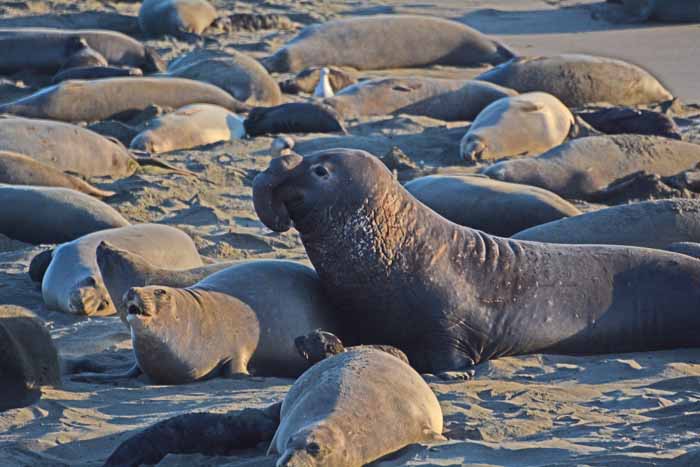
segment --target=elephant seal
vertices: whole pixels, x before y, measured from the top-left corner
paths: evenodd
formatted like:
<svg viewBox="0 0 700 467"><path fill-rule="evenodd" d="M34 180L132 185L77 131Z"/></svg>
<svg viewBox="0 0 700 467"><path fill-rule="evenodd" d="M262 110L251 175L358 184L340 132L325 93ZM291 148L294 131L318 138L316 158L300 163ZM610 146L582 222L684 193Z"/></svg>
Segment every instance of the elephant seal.
<svg viewBox="0 0 700 467"><path fill-rule="evenodd" d="M347 133L343 117L331 107L321 103L288 103L273 107L257 107L252 110L244 121L245 132L252 137L268 134L289 133L328 133L332 132Z"/></svg>
<svg viewBox="0 0 700 467"><path fill-rule="evenodd" d="M69 188L95 197L102 198L113 196L115 192L99 189L93 186L79 178L61 171L53 166L14 152L0 150L0 183L11 185L22 185Z"/></svg>
<svg viewBox="0 0 700 467"><path fill-rule="evenodd" d="M94 232L64 244L54 250L52 259L42 280L42 296L46 305L50 308L73 314L93 316L105 316L115 314L116 310L105 287L96 262L96 249L100 242L108 241L119 247L140 255L159 267L183 269L201 266L202 261L191 238L183 232L175 228L157 224L140 224Z"/></svg>
<svg viewBox="0 0 700 467"><path fill-rule="evenodd" d="M629 22L640 22L652 20L668 22L695 22L700 21L700 4L695 0L622 0L623 10L626 15Z"/></svg>
<svg viewBox="0 0 700 467"><path fill-rule="evenodd" d="M96 66L94 67L101 67L108 66L108 62L104 56L90 47L85 39L79 36L76 36L69 39L66 45L66 53L68 57L59 70L60 71L66 70L72 68Z"/></svg>
<svg viewBox="0 0 700 467"><path fill-rule="evenodd" d="M156 464L169 453L201 453L211 455L233 455L237 449L253 448L275 436L270 446L271 453L279 453L276 467L313 466L358 467L412 443L442 441L443 418L441 408L432 390L410 366L388 353L372 348L359 348L327 358L309 369L293 384L283 402L274 404L264 409L251 409L229 414L198 413L182 415L165 420L133 436L117 447L105 463L105 467L148 464Z"/></svg>
<svg viewBox="0 0 700 467"><path fill-rule="evenodd" d="M700 260L700 243L692 242L677 242L666 246L667 247L662 248L667 251L683 254Z"/></svg>
<svg viewBox="0 0 700 467"><path fill-rule="evenodd" d="M84 235L101 230L126 226L130 224L112 207L92 197L71 189L48 187L0 185L0 201L1 211L0 233L14 239L32 244L61 243L74 240Z"/></svg>
<svg viewBox="0 0 700 467"><path fill-rule="evenodd" d="M150 36L170 35L179 37L186 33L200 35L212 24L217 17L217 10L207 0L144 0L140 8L138 16L139 26L144 33Z"/></svg>
<svg viewBox="0 0 700 467"><path fill-rule="evenodd" d="M126 35L115 31L86 29L74 30L46 28L0 28L0 50L5 51L0 58L0 70L4 73L13 73L29 69L54 73L63 66L67 58L68 44L74 41L76 37L84 39L90 48L102 55L110 65L136 67L146 72L156 72L165 70L165 66L159 56L153 49Z"/></svg>
<svg viewBox="0 0 700 467"><path fill-rule="evenodd" d="M615 206L590 212L566 219L562 219L526 229L512 236L513 239L552 243L621 245L663 249L669 244L677 242L700 242L700 200L680 199L668 199Z"/></svg>
<svg viewBox="0 0 700 467"><path fill-rule="evenodd" d="M555 194L532 186L501 182L481 176L450 176L432 175L415 179L405 184L405 189L421 202L442 216L457 224L500 236L509 236L524 229L559 219L580 214L579 210L568 202Z"/></svg>
<svg viewBox="0 0 700 467"><path fill-rule="evenodd" d="M490 160L521 155L537 155L561 144L569 135L575 124L574 117L566 106L554 96L541 92L531 92L515 96L502 98L492 103L479 113L460 143L460 158L466 161Z"/></svg>
<svg viewBox="0 0 700 467"><path fill-rule="evenodd" d="M273 73L297 72L312 66L348 66L360 70L372 70L398 68L423 67L432 65L473 66L487 63L493 65L501 63L514 57L514 53L501 43L482 34L476 30L458 22L428 16L406 15L375 15L335 20L306 27L293 39L271 56L262 60L263 65Z"/></svg>
<svg viewBox="0 0 700 467"><path fill-rule="evenodd" d="M60 364L57 351L43 322L30 311L21 307L9 305L0 305L0 376L0 412L33 404L41 397L41 386L59 386L61 382Z"/></svg>
<svg viewBox="0 0 700 467"><path fill-rule="evenodd" d="M546 189L566 198L594 200L597 193L615 181L639 171L644 171L662 176L674 175L693 166L700 161L700 145L655 136L633 135L611 135L586 137L572 140L537 157L503 161L486 168L482 173L497 180L536 186Z"/></svg>
<svg viewBox="0 0 700 467"><path fill-rule="evenodd" d="M413 115L420 115L447 121L473 120L486 106L499 99L517 94L515 91L487 83L477 81L431 78L380 78L358 83L344 89L331 98L324 99L324 103L333 107L346 118L352 118L403 113Z"/></svg>
<svg viewBox="0 0 700 467"><path fill-rule="evenodd" d="M223 141L229 141L245 137L244 119L224 108L209 104L193 104L181 108L174 112L148 122L145 130L140 133L131 141L130 148L144 151L154 154L162 153L182 149L187 149Z"/></svg>
<svg viewBox="0 0 700 467"><path fill-rule="evenodd" d="M126 77L119 77L88 81L68 81L53 85L16 101L0 105L0 112L31 118L56 120L68 122L91 122L107 119L126 112L142 111L151 105L172 108L179 108L189 104L198 103L219 105L235 112L247 111L248 107L218 87L202 82L180 78Z"/></svg>
<svg viewBox="0 0 700 467"><path fill-rule="evenodd" d="M293 77L281 82L279 86L284 93L293 94L298 94L302 92L312 94L316 86L320 79L321 70L324 68L328 69L328 77L330 86L334 93L340 92L339 91L358 82L357 73L350 68L346 69L330 66L326 67L310 67L303 70Z"/></svg>
<svg viewBox="0 0 700 467"><path fill-rule="evenodd" d="M272 106L281 104L283 100L280 88L264 67L255 59L241 52L206 49L199 49L179 57L169 64L166 76L184 78L210 83L224 90L240 101L252 106Z"/></svg>
<svg viewBox="0 0 700 467"><path fill-rule="evenodd" d="M337 354L361 348L371 348L383 351L403 361L404 363L409 364L408 358L405 353L395 347L379 345L363 346L354 346L346 349L340 339L332 333L318 329L304 336L300 336L295 339L295 346L298 352L313 365L325 359Z"/></svg>
<svg viewBox="0 0 700 467"><path fill-rule="evenodd" d="M71 80L88 80L109 78L118 77L143 76L143 72L138 68L107 66L87 66L85 67L76 67L60 71L52 78L52 83L57 84L64 81Z"/></svg>
<svg viewBox="0 0 700 467"><path fill-rule="evenodd" d="M672 118L662 113L653 111L626 107L609 107L597 110L576 112L576 116L581 118L597 130L607 134L640 134L661 136L678 140L682 139L679 129Z"/></svg>
<svg viewBox="0 0 700 467"><path fill-rule="evenodd" d="M638 66L616 59L578 54L564 54L547 57L526 57L516 58L487 71L476 78L511 88L521 93L537 91L546 92L555 96L569 107L580 107L588 104L604 102L615 105L641 105L661 102L673 99L672 94L651 74Z"/></svg>
<svg viewBox="0 0 700 467"><path fill-rule="evenodd" d="M700 314L695 312L700 304L700 262L694 259L656 250L614 246L558 245L505 239L457 225L435 213L408 194L379 159L361 150L331 149L302 156L292 154L272 160L270 167L255 178L253 188L255 209L262 222L274 231L282 232L294 225L336 311L347 344L383 344L401 348L418 371L452 379L465 377L474 364L502 356L535 353L590 354L700 346Z"/></svg>

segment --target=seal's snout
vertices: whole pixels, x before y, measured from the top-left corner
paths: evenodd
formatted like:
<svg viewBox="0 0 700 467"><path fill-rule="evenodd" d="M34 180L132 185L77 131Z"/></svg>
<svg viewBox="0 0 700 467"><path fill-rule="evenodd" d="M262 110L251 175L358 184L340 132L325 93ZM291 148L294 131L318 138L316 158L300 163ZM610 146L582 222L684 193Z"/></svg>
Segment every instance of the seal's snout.
<svg viewBox="0 0 700 467"><path fill-rule="evenodd" d="M464 138L460 145L460 155L462 159L467 162L475 162L481 159L486 147L483 142L475 139L469 138Z"/></svg>
<svg viewBox="0 0 700 467"><path fill-rule="evenodd" d="M269 168L255 177L253 184L253 196L255 209L261 221L271 230L281 232L288 230L291 226L291 219L282 199L276 194L276 189L290 178L302 164L303 157L295 153L289 153L271 161Z"/></svg>
<svg viewBox="0 0 700 467"><path fill-rule="evenodd" d="M147 302L142 296L134 287L125 293L123 300L124 306L127 311L127 321L131 321L135 319L140 319L152 317L152 307L148 306Z"/></svg>
<svg viewBox="0 0 700 467"><path fill-rule="evenodd" d="M98 280L94 276L89 276L80 282L70 294L68 306L69 311L74 314L92 316L106 316L114 314L116 312L106 290Z"/></svg>
<svg viewBox="0 0 700 467"><path fill-rule="evenodd" d="M318 464L313 459L310 454L303 450L297 450L287 449L276 463L276 467L312 467Z"/></svg>

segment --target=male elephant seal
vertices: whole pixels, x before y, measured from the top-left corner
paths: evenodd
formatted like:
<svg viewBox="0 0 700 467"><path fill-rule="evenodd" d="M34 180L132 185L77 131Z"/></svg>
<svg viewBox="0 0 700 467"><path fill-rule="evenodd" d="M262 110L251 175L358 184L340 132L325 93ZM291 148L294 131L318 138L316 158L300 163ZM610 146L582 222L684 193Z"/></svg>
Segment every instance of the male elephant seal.
<svg viewBox="0 0 700 467"><path fill-rule="evenodd" d="M622 0L624 14L628 15L627 20L631 22L639 22L653 20L671 22L695 22L700 21L700 4L695 0Z"/></svg>
<svg viewBox="0 0 700 467"><path fill-rule="evenodd" d="M461 23L435 17L411 15L378 15L366 17L357 17L331 21L306 27L290 42L262 62L272 72L297 72L312 66L347 66L362 70L419 67L434 65L473 66L486 63L499 64L514 57L514 53L502 44Z"/></svg>
<svg viewBox="0 0 700 467"><path fill-rule="evenodd" d="M383 351L403 361L404 363L409 364L408 357L400 350L394 347L382 345L358 346L354 346L346 349L340 339L335 335L329 332L318 329L304 336L300 336L295 339L295 345L299 353L313 365L325 359L337 354L361 348L371 348Z"/></svg>
<svg viewBox="0 0 700 467"><path fill-rule="evenodd" d="M144 0L140 8L138 16L139 26L144 33L151 36L172 35L177 37L187 33L201 35L212 23L217 17L217 10L207 0Z"/></svg>
<svg viewBox="0 0 700 467"><path fill-rule="evenodd" d="M482 176L449 176L433 175L414 179L405 185L406 190L423 203L452 222L498 236L509 236L524 229L566 217L578 215L580 211L568 202L555 194L537 187L496 181Z"/></svg>
<svg viewBox="0 0 700 467"><path fill-rule="evenodd" d="M700 243L692 242L677 242L666 246L667 247L662 248L667 251L683 254L700 260Z"/></svg>
<svg viewBox="0 0 700 467"><path fill-rule="evenodd" d="M700 161L700 145L655 136L633 135L611 135L586 137L572 140L537 157L503 161L486 168L483 173L492 178L503 181L531 185L546 189L566 198L587 199L595 199L596 194L615 181L639 171L644 171L662 176L670 176L692 167Z"/></svg>
<svg viewBox="0 0 700 467"><path fill-rule="evenodd" d="M512 236L515 239L550 243L622 245L663 249L669 244L677 242L700 242L700 200L680 199L649 201L617 206L586 213L572 218L562 219L526 229Z"/></svg>
<svg viewBox="0 0 700 467"><path fill-rule="evenodd" d="M400 114L419 115L449 121L473 120L483 109L496 100L517 94L515 91L489 83L465 80L418 77L419 78L382 78L364 81L346 88L333 97L324 99L324 103L331 106L346 118L355 118L381 115Z"/></svg>
<svg viewBox="0 0 700 467"><path fill-rule="evenodd" d="M14 239L32 244L61 243L74 240L84 235L101 230L130 225L128 221L110 206L92 197L71 189L48 187L0 185L0 233Z"/></svg>
<svg viewBox="0 0 700 467"><path fill-rule="evenodd" d="M501 356L536 353L589 354L700 346L700 312L700 262L677 254L629 247L542 244L496 237L449 222L410 196L379 159L361 150L333 149L302 156L292 154L272 160L270 167L254 179L254 204L261 221L275 231L287 231L293 223L337 313L347 344L389 344L404 351L417 371L437 374L456 369L463 373L441 375L450 378L464 377L472 365Z"/></svg>
<svg viewBox="0 0 700 467"><path fill-rule="evenodd" d="M142 256L159 267L178 269L183 269L201 266L202 261L191 238L183 232L175 228L157 224L141 224L95 232L59 246L53 253L53 257L42 280L42 294L45 304L50 308L74 314L103 316L115 314L116 310L104 285L96 261L96 249L100 242L108 241L117 246Z"/></svg>
<svg viewBox="0 0 700 467"><path fill-rule="evenodd" d="M289 133L323 133L332 132L347 133L344 120L341 115L330 106L320 103L295 102L272 107L255 107L247 117L244 123L246 133L252 137L268 134Z"/></svg>
<svg viewBox="0 0 700 467"><path fill-rule="evenodd" d="M231 455L238 449L251 448L264 441L272 440L269 451L278 455L276 467L360 467L413 443L442 441L443 417L439 402L430 388L412 368L401 360L378 349L358 348L328 358L308 369L292 386L281 404L275 404L263 410L250 409L232 414L218 414L202 413L181 415L161 422L132 437L119 446L107 460L106 467L157 463L169 453L202 453L212 455Z"/></svg>
<svg viewBox="0 0 700 467"><path fill-rule="evenodd" d="M102 55L110 65L136 67L146 72L155 72L164 70L164 64L156 52L131 37L115 31L86 29L72 30L45 28L0 28L0 50L4 50L0 58L0 72L11 73L31 69L53 73L63 66L67 58L68 45L78 37L84 39L90 48Z"/></svg>
<svg viewBox="0 0 700 467"><path fill-rule="evenodd" d="M101 198L113 196L115 192L99 189L93 186L79 178L64 172L51 165L37 161L27 156L9 151L0 150L0 183L12 185L22 185L56 187L69 188L90 195Z"/></svg>
<svg viewBox="0 0 700 467"><path fill-rule="evenodd" d="M148 122L145 130L140 133L131 141L130 148L145 151L154 154L162 153L182 149L187 149L223 141L229 141L245 137L244 119L224 108L209 104L193 104L181 108L174 112Z"/></svg>
<svg viewBox="0 0 700 467"><path fill-rule="evenodd" d="M502 98L492 103L479 113L460 143L460 158L466 161L490 160L521 155L537 155L561 144L569 135L575 123L573 116L567 107L551 94L540 92L532 92L510 97Z"/></svg>
<svg viewBox="0 0 700 467"><path fill-rule="evenodd" d="M73 122L91 122L108 119L119 114L127 112L142 111L151 105L172 108L178 108L195 103L219 105L233 111L245 111L249 108L218 87L202 82L179 78L128 77L119 77L88 81L67 81L49 87L16 101L0 105L0 113L7 113L25 117Z"/></svg>
<svg viewBox="0 0 700 467"><path fill-rule="evenodd" d="M517 58L496 67L480 75L476 79L487 81L514 89L521 93L537 91L546 92L555 96L569 107L578 107L593 103L605 102L615 105L638 105L662 102L673 99L672 94L652 75L638 66L616 59L586 55L565 54L548 57L529 57Z"/></svg>

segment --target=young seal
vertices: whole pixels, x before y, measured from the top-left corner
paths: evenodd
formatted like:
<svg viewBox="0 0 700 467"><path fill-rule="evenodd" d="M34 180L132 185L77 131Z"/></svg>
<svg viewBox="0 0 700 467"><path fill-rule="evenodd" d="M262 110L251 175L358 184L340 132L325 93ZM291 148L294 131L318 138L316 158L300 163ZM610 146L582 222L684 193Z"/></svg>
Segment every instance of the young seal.
<svg viewBox="0 0 700 467"><path fill-rule="evenodd" d="M308 361L313 365L325 359L337 354L361 348L371 348L383 351L403 361L404 363L409 364L408 358L405 353L395 347L379 345L363 346L354 346L346 349L340 339L332 333L318 329L304 336L300 336L295 339L295 346L298 352Z"/></svg>
<svg viewBox="0 0 700 467"><path fill-rule="evenodd" d="M700 160L700 145L655 136L633 135L611 135L586 137L572 140L537 157L503 161L486 168L482 173L497 180L536 186L546 189L566 198L593 200L598 192L617 180L640 171L644 171L662 176L674 175L697 164Z"/></svg>
<svg viewBox="0 0 700 467"><path fill-rule="evenodd" d="M320 103L295 102L272 107L256 107L249 114L244 122L245 132L252 137L268 134L289 133L330 133L334 132L347 133L343 117L330 106Z"/></svg>
<svg viewBox="0 0 700 467"><path fill-rule="evenodd" d="M441 217L409 195L379 159L361 150L333 149L306 155L291 154L272 160L270 167L255 178L253 188L255 209L262 222L276 232L288 230L293 223L335 309L347 344L389 344L404 351L417 371L437 374L456 370L441 377L464 378L474 364L502 356L535 353L592 354L700 346L700 313L700 261L658 250L614 246L558 245L505 239L457 225Z"/></svg>
<svg viewBox="0 0 700 467"><path fill-rule="evenodd" d="M199 49L179 57L169 64L166 76L191 79L209 83L224 90L240 101L252 106L272 106L281 104L283 99L279 86L264 67L255 59L241 52L206 49Z"/></svg>
<svg viewBox="0 0 700 467"><path fill-rule="evenodd" d="M269 452L278 454L277 467L360 467L413 443L442 441L443 417L439 402L430 388L410 366L388 353L372 348L358 348L328 358L310 368L292 386L281 405L275 404L263 410L247 410L232 414L199 413L182 415L161 422L128 439L117 448L105 463L105 467L148 464L156 464L169 453L196 453L230 455L237 449L251 448L273 436Z"/></svg>
<svg viewBox="0 0 700 467"><path fill-rule="evenodd" d="M207 0L144 0L140 8L138 16L139 26L144 33L151 36L171 35L179 38L185 33L200 35L212 24L217 17L217 10Z"/></svg>
<svg viewBox="0 0 700 467"><path fill-rule="evenodd" d="M142 111L151 105L172 108L179 108L189 104L200 103L215 104L235 112L248 110L248 107L218 87L203 82L179 78L127 77L119 77L88 81L67 81L43 89L33 94L10 103L0 105L0 112L31 118L56 120L70 122L91 122L108 119L116 115L127 112Z"/></svg>
<svg viewBox="0 0 700 467"><path fill-rule="evenodd" d="M0 49L5 52L0 57L0 72L13 73L30 69L54 73L65 64L67 45L77 37L84 39L90 48L102 55L110 65L136 67L146 72L163 71L165 67L157 53L140 42L124 34L115 31L86 29L74 30L43 28L0 28Z"/></svg>
<svg viewBox="0 0 700 467"><path fill-rule="evenodd" d="M615 105L641 105L661 102L673 99L672 94L652 75L638 66L616 59L577 54L564 54L547 57L527 57L517 58L496 67L480 75L475 79L487 81L514 89L520 93L538 91L546 92L555 96L569 107L579 107L593 103L605 102Z"/></svg>
<svg viewBox="0 0 700 467"><path fill-rule="evenodd" d="M491 160L521 155L537 155L561 144L569 135L575 124L574 118L568 108L552 95L541 92L532 92L515 96L502 98L492 103L479 113L460 143L460 158L465 161Z"/></svg>
<svg viewBox="0 0 700 467"><path fill-rule="evenodd" d="M69 188L95 197L102 198L113 196L115 192L99 189L93 186L79 178L59 170L54 166L37 161L27 156L9 151L0 150L0 183L12 185L25 185Z"/></svg>
<svg viewBox="0 0 700 467"><path fill-rule="evenodd" d="M356 17L331 21L306 27L297 36L271 56L261 60L268 70L279 73L296 72L311 66L347 66L362 70L420 67L435 65L472 66L488 63L496 65L516 56L506 46L461 23L444 19L426 16L394 14Z"/></svg>
<svg viewBox="0 0 700 467"><path fill-rule="evenodd" d="M568 202L555 194L532 186L501 182L481 176L450 176L432 175L415 179L405 184L406 190L423 203L447 219L458 224L499 236L509 236L524 229L559 219L580 214L579 210Z"/></svg>
<svg viewBox="0 0 700 467"><path fill-rule="evenodd" d="M666 246L667 247L662 248L667 251L683 254L700 260L700 243L692 242L677 242Z"/></svg>
<svg viewBox="0 0 700 467"><path fill-rule="evenodd" d="M640 134L661 136L674 139L682 139L679 129L672 118L662 113L653 111L626 107L608 107L597 110L576 112L576 116L581 118L597 130L607 134Z"/></svg>
<svg viewBox="0 0 700 467"><path fill-rule="evenodd" d="M16 240L34 244L56 244L74 240L84 235L101 230L130 225L128 221L110 206L92 197L71 189L48 187L0 185L0 233Z"/></svg>
<svg viewBox="0 0 700 467"><path fill-rule="evenodd" d="M144 151L154 154L162 153L182 149L187 149L223 141L231 141L245 137L244 119L224 108L209 104L193 104L181 108L176 111L157 118L148 122L145 130L140 133L131 141L130 148Z"/></svg>
<svg viewBox="0 0 700 467"><path fill-rule="evenodd" d="M491 84L477 81L431 78L381 78L361 82L344 89L331 98L324 99L324 103L330 105L346 118L355 118L380 115L402 114L419 115L449 121L473 120L483 109L496 100L517 94L515 91Z"/></svg>
<svg viewBox="0 0 700 467"><path fill-rule="evenodd" d="M47 307L68 313L92 316L105 316L115 314L116 310L101 277L96 261L96 249L100 242L108 241L117 246L140 255L160 267L178 269L183 269L201 266L202 262L192 239L185 233L175 228L157 224L141 224L95 232L64 244L54 250L52 259L42 281L42 296Z"/></svg>
<svg viewBox="0 0 700 467"><path fill-rule="evenodd" d="M612 207L590 212L566 219L562 219L526 229L512 236L515 239L551 243L621 245L663 249L669 244L677 242L700 242L700 200L682 199L669 199L667 200L649 201Z"/></svg>

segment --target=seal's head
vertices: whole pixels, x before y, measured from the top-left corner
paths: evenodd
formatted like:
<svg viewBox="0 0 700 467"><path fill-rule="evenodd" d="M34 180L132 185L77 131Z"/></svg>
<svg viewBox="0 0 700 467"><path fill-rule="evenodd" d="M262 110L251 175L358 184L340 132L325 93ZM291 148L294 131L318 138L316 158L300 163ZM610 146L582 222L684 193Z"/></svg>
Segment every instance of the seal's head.
<svg viewBox="0 0 700 467"><path fill-rule="evenodd" d="M106 316L114 314L116 311L107 290L104 285L101 278L91 275L79 281L70 292L68 307L70 312L77 315L98 316Z"/></svg>
<svg viewBox="0 0 700 467"><path fill-rule="evenodd" d="M146 279L153 267L141 256L119 248L109 242L101 241L96 250L96 260L104 283L122 321L126 324L126 310L123 306L122 298L131 287L146 286Z"/></svg>
<svg viewBox="0 0 700 467"><path fill-rule="evenodd" d="M344 352L344 347L340 339L332 333L318 329L306 335L297 337L294 342L297 350L301 355L304 358L312 364L314 364L333 355Z"/></svg>
<svg viewBox="0 0 700 467"><path fill-rule="evenodd" d="M173 289L167 287L153 286L146 287L132 287L125 294L123 298L123 304L127 314L127 321L132 329L137 326L141 329L155 329L159 321L156 318L175 315L177 310L175 299L173 293Z"/></svg>
<svg viewBox="0 0 700 467"><path fill-rule="evenodd" d="M345 438L336 428L321 422L308 428L301 430L290 437L285 448L276 463L276 467L309 467L339 465L357 465L348 459L350 455L346 445Z"/></svg>
<svg viewBox="0 0 700 467"><path fill-rule="evenodd" d="M481 138L474 135L468 134L460 141L460 156L463 161L472 162L476 162L481 159L487 147Z"/></svg>
<svg viewBox="0 0 700 467"><path fill-rule="evenodd" d="M89 48L87 41L83 37L79 36L71 36L66 43L66 54L71 55L75 53Z"/></svg>

